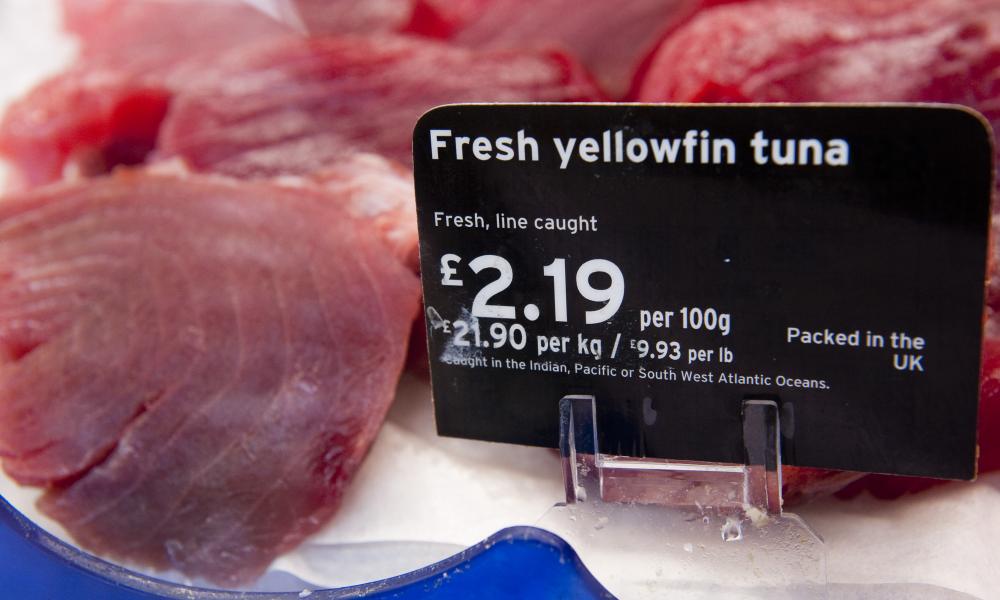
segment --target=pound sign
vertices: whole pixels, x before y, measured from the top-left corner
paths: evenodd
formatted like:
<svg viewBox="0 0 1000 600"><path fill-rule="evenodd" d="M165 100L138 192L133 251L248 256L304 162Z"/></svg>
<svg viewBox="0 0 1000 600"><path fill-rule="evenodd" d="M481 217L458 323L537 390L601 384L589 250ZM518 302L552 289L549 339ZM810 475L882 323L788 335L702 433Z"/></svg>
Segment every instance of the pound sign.
<svg viewBox="0 0 1000 600"><path fill-rule="evenodd" d="M441 284L445 286L463 286L463 281L459 279L453 279L452 276L457 274L457 270L452 267L452 263L460 262L461 258L457 255L448 253L442 256L441 259L441 267L440 271L443 277L442 278Z"/></svg>

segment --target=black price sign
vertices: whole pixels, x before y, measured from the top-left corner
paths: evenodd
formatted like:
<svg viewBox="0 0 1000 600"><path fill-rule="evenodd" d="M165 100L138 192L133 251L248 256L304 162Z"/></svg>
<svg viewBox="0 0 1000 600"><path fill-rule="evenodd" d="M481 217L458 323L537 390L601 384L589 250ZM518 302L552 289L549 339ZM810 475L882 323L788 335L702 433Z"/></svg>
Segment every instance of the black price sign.
<svg viewBox="0 0 1000 600"><path fill-rule="evenodd" d="M966 479L975 475L977 401L992 174L992 150L988 127L980 117L961 108L935 106L758 106L470 105L437 108L423 117L415 130L414 154L426 318L437 424L441 435L555 447L558 442L558 401L566 394L587 393L597 396L600 443L605 452L623 455L742 463L741 404L746 397L774 397L782 409L783 462L792 465Z"/></svg>

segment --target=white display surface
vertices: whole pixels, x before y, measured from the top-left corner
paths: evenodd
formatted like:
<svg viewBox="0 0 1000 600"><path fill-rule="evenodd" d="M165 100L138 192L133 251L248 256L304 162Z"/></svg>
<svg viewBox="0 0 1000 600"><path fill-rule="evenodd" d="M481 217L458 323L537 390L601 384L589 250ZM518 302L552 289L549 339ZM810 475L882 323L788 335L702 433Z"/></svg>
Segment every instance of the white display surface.
<svg viewBox="0 0 1000 600"><path fill-rule="evenodd" d="M379 542L427 542L386 568L406 568L447 556L461 547L475 543L507 525L533 524L564 495L558 456L554 451L436 437L434 430L429 386L410 375L402 381L397 401L370 454L347 493L338 515L302 549L281 558L275 566L327 586L350 583L316 570L316 560L326 545L363 544ZM917 583L946 587L987 600L1000 599L1000 588L995 575L1000 568L1000 473L991 473L970 484L950 484L892 501L877 500L865 494L850 501L827 499L795 509L826 540L828 577L831 583ZM73 59L74 43L58 33L58 10L54 2L35 0L0 0L0 109L47 74L53 73ZM0 472L0 494L35 521L60 535L60 528L33 509L39 490L18 487ZM616 568L613 557L598 564L587 564L597 577ZM0 165L0 183L5 173Z"/></svg>

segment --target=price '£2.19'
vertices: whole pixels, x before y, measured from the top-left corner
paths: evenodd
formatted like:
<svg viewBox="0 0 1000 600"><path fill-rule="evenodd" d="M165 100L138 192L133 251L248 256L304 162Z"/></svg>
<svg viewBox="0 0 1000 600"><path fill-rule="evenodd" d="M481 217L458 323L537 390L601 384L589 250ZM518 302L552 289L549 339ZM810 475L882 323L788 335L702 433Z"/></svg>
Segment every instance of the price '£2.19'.
<svg viewBox="0 0 1000 600"><path fill-rule="evenodd" d="M613 317L622 305L625 289L624 277L620 268L614 263L605 259L592 259L583 263L576 272L575 281L577 290L582 297L590 301L604 304L600 309L585 311L585 320L587 324L603 323ZM468 269L477 274L486 269L496 270L499 276L480 290L475 296L472 304L471 315L476 318L513 319L517 318L517 307L510 305L490 304L491 299L511 286L514 280L513 268L508 260L496 255L481 255L468 262ZM544 275L553 279L554 321L566 322L568 318L566 259L557 258L543 268ZM458 278L462 258L455 254L445 254L440 258L441 285L463 287L464 281ZM520 308L528 321L535 321L541 316L537 304L530 303ZM610 280L610 285L604 288L593 287L590 277L603 272Z"/></svg>

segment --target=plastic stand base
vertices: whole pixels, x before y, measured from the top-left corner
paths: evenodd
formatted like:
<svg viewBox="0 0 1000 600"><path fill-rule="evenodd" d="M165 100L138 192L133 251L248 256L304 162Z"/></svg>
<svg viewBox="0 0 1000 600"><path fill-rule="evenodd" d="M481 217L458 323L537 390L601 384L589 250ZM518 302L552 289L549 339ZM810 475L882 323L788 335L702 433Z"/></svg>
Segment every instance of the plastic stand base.
<svg viewBox="0 0 1000 600"><path fill-rule="evenodd" d="M599 453L594 396L567 396L561 400L561 450L567 498L544 515L538 525L567 539L610 592L625 598L738 598L827 598L825 545L800 517L781 511L780 429L777 404L767 400L747 400L743 406L744 438L747 459L744 465L628 458Z"/></svg>

